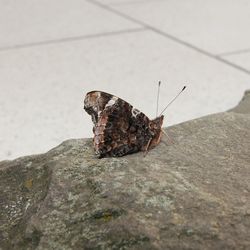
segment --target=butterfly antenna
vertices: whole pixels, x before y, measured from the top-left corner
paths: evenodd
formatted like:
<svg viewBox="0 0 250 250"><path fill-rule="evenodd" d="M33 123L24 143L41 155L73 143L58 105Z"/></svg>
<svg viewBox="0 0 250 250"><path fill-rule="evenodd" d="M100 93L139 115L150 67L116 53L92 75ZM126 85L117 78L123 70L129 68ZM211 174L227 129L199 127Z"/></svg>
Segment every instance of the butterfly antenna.
<svg viewBox="0 0 250 250"><path fill-rule="evenodd" d="M184 86L180 92L175 96L163 110L160 114L161 116L165 111L178 97L186 88L186 86Z"/></svg>
<svg viewBox="0 0 250 250"><path fill-rule="evenodd" d="M156 118L158 114L159 97L160 89L161 81L159 81L158 84L157 99L157 103L156 110Z"/></svg>

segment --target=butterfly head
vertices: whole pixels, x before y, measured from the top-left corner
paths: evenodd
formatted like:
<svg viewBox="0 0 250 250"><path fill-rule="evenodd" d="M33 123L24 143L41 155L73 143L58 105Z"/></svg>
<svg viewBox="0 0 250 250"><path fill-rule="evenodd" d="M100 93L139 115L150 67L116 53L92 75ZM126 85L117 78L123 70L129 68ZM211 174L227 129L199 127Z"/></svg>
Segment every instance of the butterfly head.
<svg viewBox="0 0 250 250"><path fill-rule="evenodd" d="M158 117L157 117L153 120L150 121L149 126L150 129L153 135L152 141L150 147L151 148L155 146L160 142L162 135L162 126L164 118L164 116L162 115Z"/></svg>

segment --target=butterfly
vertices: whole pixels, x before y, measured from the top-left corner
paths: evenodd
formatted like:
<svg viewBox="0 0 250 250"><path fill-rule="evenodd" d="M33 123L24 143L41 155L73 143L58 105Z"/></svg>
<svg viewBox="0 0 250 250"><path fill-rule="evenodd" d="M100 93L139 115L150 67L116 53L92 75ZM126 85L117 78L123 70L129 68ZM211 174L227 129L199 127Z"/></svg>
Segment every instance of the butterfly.
<svg viewBox="0 0 250 250"><path fill-rule="evenodd" d="M84 102L84 109L91 117L94 125L93 130L94 135L93 142L96 155L100 158L109 156L113 157L122 156L140 151L146 152L159 144L162 136L162 127L164 116L162 115L151 120L144 114L127 102L116 96L100 91L92 91L87 93Z"/></svg>
<svg viewBox="0 0 250 250"><path fill-rule="evenodd" d="M124 100L118 97L102 91L92 91L87 93L84 100L84 109L91 117L94 125L93 130L94 136L93 141L95 152L100 158L108 156L114 157L117 156L122 156L140 151L149 152L147 151L158 145L161 140L163 133L166 134L162 128L164 117L162 114L175 99L185 90L186 86L185 85L182 89L163 110L159 116L156 115L156 118L151 120L143 113ZM159 82L157 98L157 109L156 114L158 113L159 90L161 82Z"/></svg>

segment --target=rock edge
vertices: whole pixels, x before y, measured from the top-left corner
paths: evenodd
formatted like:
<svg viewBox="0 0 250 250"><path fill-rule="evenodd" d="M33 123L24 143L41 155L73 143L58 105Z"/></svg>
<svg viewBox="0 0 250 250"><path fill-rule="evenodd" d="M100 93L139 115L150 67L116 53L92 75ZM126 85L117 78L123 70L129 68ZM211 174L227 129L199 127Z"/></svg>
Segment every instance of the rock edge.
<svg viewBox="0 0 250 250"><path fill-rule="evenodd" d="M82 139L68 140L45 154L22 157L12 161L0 161L0 249L250 249L250 200L250 92L246 92L242 102L234 110L204 117L167 128L166 132L175 140L172 144L166 139L145 157L140 153L118 158L95 159L91 139Z"/></svg>

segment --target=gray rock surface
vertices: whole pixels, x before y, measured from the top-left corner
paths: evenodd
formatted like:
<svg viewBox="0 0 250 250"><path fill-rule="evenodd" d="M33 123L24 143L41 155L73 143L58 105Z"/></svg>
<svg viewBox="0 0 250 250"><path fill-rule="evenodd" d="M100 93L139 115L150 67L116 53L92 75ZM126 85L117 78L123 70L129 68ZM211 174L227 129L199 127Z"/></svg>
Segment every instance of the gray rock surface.
<svg viewBox="0 0 250 250"><path fill-rule="evenodd" d="M215 114L167 128L166 132L173 138L173 144L164 136L163 141L144 158L142 152L120 158L95 159L91 139L80 139L68 140L45 154L22 157L12 161L4 161L0 163L0 249L250 249L250 117L249 92L243 101L248 103L242 112L239 106L230 112Z"/></svg>
<svg viewBox="0 0 250 250"><path fill-rule="evenodd" d="M249 90L247 91L246 91L243 98L240 102L239 105L238 105L233 109L229 111L240 113L246 114L250 114L250 90Z"/></svg>

